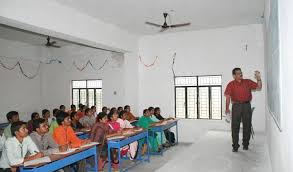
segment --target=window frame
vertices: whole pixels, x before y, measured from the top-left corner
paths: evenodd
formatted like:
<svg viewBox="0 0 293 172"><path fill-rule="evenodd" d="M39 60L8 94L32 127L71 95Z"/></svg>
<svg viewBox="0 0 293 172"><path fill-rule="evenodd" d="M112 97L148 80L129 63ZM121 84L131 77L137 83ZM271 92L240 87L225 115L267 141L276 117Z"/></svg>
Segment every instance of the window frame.
<svg viewBox="0 0 293 172"><path fill-rule="evenodd" d="M97 80L102 81L102 79L83 79L85 80L80 79L78 80L71 80L71 104L73 104L73 94L74 90L78 90L79 96L79 100L78 104L79 104L81 99L80 98L80 90L86 90L86 105L89 106L89 90L94 90L94 100L96 100L96 95L97 91L95 90L101 90L101 93L103 89L102 88L103 86L100 88L88 88L88 81L95 81ZM86 83L86 87L84 88L73 88L73 81L85 81ZM97 103L95 102L97 101L94 101L94 105L95 107ZM103 83L101 84L103 85Z"/></svg>
<svg viewBox="0 0 293 172"><path fill-rule="evenodd" d="M222 75L197 75L195 76L176 76L174 79L174 94L175 100L174 98L175 110L175 118L177 117L176 114L176 88L184 88L185 90L185 117L181 119L197 119L216 120L222 120L223 118L223 99L222 80ZM199 99L199 88L201 87L208 87L208 91L209 113L209 118L200 118ZM189 118L188 115L188 102L187 89L191 87L196 87L197 91L197 99L196 97L197 103L197 118ZM221 108L221 117L220 119L216 119L212 118L212 100L211 96L212 88L214 87L218 87L220 88L221 96L220 100ZM199 85L199 82L198 78L201 77L212 77L214 76L220 76L221 78L221 84L219 85ZM176 78L180 78L181 77L196 77L197 84L196 85L184 86L176 86Z"/></svg>

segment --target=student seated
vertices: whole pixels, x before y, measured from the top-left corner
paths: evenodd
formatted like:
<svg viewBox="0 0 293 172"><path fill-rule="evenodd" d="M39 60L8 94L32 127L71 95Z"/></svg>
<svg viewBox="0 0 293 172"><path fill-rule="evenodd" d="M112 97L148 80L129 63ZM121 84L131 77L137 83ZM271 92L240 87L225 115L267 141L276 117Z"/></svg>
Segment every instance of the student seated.
<svg viewBox="0 0 293 172"><path fill-rule="evenodd" d="M11 166L21 165L24 162L43 157L43 153L40 153L39 150L36 145L28 135L28 131L26 126L26 122L18 121L11 124L11 133L12 137L8 138L5 143L5 147L4 147L0 161L0 171L16 171L16 168Z"/></svg>
<svg viewBox="0 0 293 172"><path fill-rule="evenodd" d="M164 132L166 136L167 139L171 139L169 140L173 146L174 142L175 144L175 136L173 132L172 132L168 129L169 130L165 130ZM156 107L154 110L154 115L157 119L161 121L162 120L166 120L175 119L173 118L169 118L165 119L165 118L161 116L160 112L161 112L159 107Z"/></svg>
<svg viewBox="0 0 293 172"><path fill-rule="evenodd" d="M163 132L162 136L160 132L156 132L158 143L161 144L162 142L162 146L166 147L170 147L170 143L168 143L166 137L164 133ZM163 123L163 120L161 121L156 118L154 114L154 109L153 107L149 107L148 109L150 113L151 116L150 117L152 121L161 123L162 121Z"/></svg>
<svg viewBox="0 0 293 172"><path fill-rule="evenodd" d="M108 116L108 124L111 129L112 130L116 132L121 131L120 125L117 121L119 115L118 115L116 110L110 110L110 113L106 116Z"/></svg>
<svg viewBox="0 0 293 172"><path fill-rule="evenodd" d="M47 123L50 127L50 125L52 121L51 114L50 116L50 111L47 109L43 109L42 112L42 118L46 120Z"/></svg>
<svg viewBox="0 0 293 172"><path fill-rule="evenodd" d="M71 126L71 122L70 117L67 113L63 111L59 111L57 114L56 119L59 126L54 130L53 134L53 138L58 145L67 148L77 148L81 146L82 145L89 143L90 141L86 139L87 140L82 140L78 138L74 132L74 131ZM78 171L86 171L85 164L86 166L86 164L85 160L83 160L77 163L78 167Z"/></svg>
<svg viewBox="0 0 293 172"><path fill-rule="evenodd" d="M85 113L86 106L81 104L78 111L77 110L77 114L80 120L84 115L84 111Z"/></svg>
<svg viewBox="0 0 293 172"><path fill-rule="evenodd" d="M73 103L71 106L71 109L67 112L70 116L72 112L78 112L76 111L76 107Z"/></svg>
<svg viewBox="0 0 293 172"><path fill-rule="evenodd" d="M46 120L42 118L40 118L33 121L33 131L30 135L31 138L34 142L40 151L41 152L45 155L49 155L54 153L59 152L59 147L58 145L52 137L52 135L48 133L48 125Z"/></svg>
<svg viewBox="0 0 293 172"><path fill-rule="evenodd" d="M122 108L121 106L117 108L117 112L119 115L122 110L123 112L123 106Z"/></svg>
<svg viewBox="0 0 293 172"><path fill-rule="evenodd" d="M107 114L103 112L100 112L97 118L99 120L98 121L93 127L91 130L90 135L90 139L92 140L90 141L102 143L99 145L98 146L98 154L99 156L98 161L98 165L99 171L103 171L104 167L108 157L107 142L107 138L115 136L121 135L121 133L117 133L110 128L108 124L108 121ZM113 170L118 170L118 165L117 150L113 149L112 148L111 155L108 156L111 156L112 162L112 167L115 169Z"/></svg>
<svg viewBox="0 0 293 172"><path fill-rule="evenodd" d="M80 122L79 123L79 118L77 114L77 112L73 112L70 114L71 122L71 127L72 127L74 131L80 131L84 128Z"/></svg>
<svg viewBox="0 0 293 172"><path fill-rule="evenodd" d="M33 112L31 115L31 120L28 121L27 126L28 132L29 134L32 133L33 129L33 121L39 118L40 118L40 116L38 112Z"/></svg>
<svg viewBox="0 0 293 172"><path fill-rule="evenodd" d="M49 133L52 135L54 131L58 126L57 119L56 121L56 116L59 111L60 110L56 108L54 109L53 110L53 116L51 124L50 123Z"/></svg>
<svg viewBox="0 0 293 172"><path fill-rule="evenodd" d="M9 124L4 130L4 135L6 139L12 137L11 130L11 124L15 122L18 122L19 120L19 116L18 112L14 111L11 111L7 113L6 117L9 122Z"/></svg>
<svg viewBox="0 0 293 172"><path fill-rule="evenodd" d="M96 118L98 114L97 115L96 106L91 106L91 110L93 114L94 117Z"/></svg>
<svg viewBox="0 0 293 172"><path fill-rule="evenodd" d="M121 127L122 131L125 131L134 129L134 126L130 124L130 122L126 119L127 115L127 112L123 110L123 111L120 112L119 117L116 121L120 124L120 129ZM129 144L129 148L128 155L130 157L130 161L131 160L135 159L137 154L138 148L138 142L136 141L134 142Z"/></svg>
<svg viewBox="0 0 293 172"><path fill-rule="evenodd" d="M148 128L157 123L150 119L150 117L151 115L148 109L144 109L143 112L143 116L141 117L140 118L137 124L139 126L145 129L150 129ZM156 133L154 138L152 135L149 135L149 141L148 139L150 146L151 144L151 150L154 151L160 151L160 148L159 143L157 139L156 135ZM144 154L146 152L147 146L144 142L143 138L142 140L139 141L139 144L144 146L143 147L142 154Z"/></svg>
<svg viewBox="0 0 293 172"><path fill-rule="evenodd" d="M109 110L105 105L103 108L102 106L102 112L106 113L107 115Z"/></svg>
<svg viewBox="0 0 293 172"><path fill-rule="evenodd" d="M60 111L64 111L65 113L66 109L65 105L60 105L59 109Z"/></svg>
<svg viewBox="0 0 293 172"><path fill-rule="evenodd" d="M95 117L94 117L92 112L90 108L88 108L84 110L85 115L81 118L80 117L79 121L82 125L83 127L88 129L92 128L92 127L95 123Z"/></svg>
<svg viewBox="0 0 293 172"><path fill-rule="evenodd" d="M124 108L124 109L127 113L127 118L126 119L131 122L131 121L138 120L138 117L135 117L131 112L130 106L128 105L127 104Z"/></svg>

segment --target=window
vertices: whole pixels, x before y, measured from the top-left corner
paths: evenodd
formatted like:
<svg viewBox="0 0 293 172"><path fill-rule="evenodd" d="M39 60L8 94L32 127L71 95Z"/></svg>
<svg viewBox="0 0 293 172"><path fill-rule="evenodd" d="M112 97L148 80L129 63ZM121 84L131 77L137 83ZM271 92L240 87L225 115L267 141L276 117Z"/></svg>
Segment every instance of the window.
<svg viewBox="0 0 293 172"><path fill-rule="evenodd" d="M72 104L76 105L78 108L78 104L81 103L88 106L88 107L95 106L96 106L97 112L100 112L102 108L102 80L73 80L72 83Z"/></svg>
<svg viewBox="0 0 293 172"><path fill-rule="evenodd" d="M182 118L205 119L222 119L222 85L221 87L222 78L219 74L215 76L204 76L182 77L175 77L175 114L177 118Z"/></svg>

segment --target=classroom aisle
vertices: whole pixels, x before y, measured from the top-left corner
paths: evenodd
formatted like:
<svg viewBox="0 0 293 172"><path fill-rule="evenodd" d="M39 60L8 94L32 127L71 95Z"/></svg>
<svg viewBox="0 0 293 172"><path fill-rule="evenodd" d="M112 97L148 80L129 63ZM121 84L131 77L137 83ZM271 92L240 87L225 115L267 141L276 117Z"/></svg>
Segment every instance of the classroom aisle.
<svg viewBox="0 0 293 172"><path fill-rule="evenodd" d="M189 143L182 143L177 146L172 148L165 153L163 157L157 156L151 156L151 164L142 164L130 170L130 172L134 172L138 171L143 172L153 171L158 172L185 172L189 171L204 172L271 172L270 162L265 141L265 136L261 134L257 134L254 140L251 141L250 150L244 152L241 147L238 153L232 153L230 137L230 131L210 130L197 141L193 144Z"/></svg>

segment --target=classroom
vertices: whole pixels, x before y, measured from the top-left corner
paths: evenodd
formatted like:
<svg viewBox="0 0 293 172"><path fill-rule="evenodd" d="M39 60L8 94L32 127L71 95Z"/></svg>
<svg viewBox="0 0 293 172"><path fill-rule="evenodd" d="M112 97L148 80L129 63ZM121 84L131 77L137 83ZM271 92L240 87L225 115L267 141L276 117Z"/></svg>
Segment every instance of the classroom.
<svg viewBox="0 0 293 172"><path fill-rule="evenodd" d="M67 172L71 171L92 172L128 171L133 172L186 172L190 171L203 172L293 172L293 120L291 107L293 82L293 71L293 0L139 0L85 0L81 1L65 0L0 0L0 172L25 172L50 171Z"/></svg>

